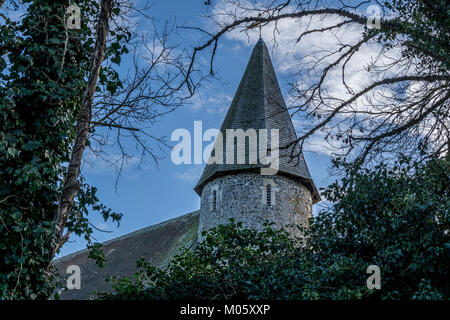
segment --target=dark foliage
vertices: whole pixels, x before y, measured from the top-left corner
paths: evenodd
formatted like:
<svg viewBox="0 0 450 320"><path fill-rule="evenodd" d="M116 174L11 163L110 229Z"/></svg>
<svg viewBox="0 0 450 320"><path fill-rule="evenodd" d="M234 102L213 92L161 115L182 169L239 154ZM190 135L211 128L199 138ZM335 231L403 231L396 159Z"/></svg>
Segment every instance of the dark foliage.
<svg viewBox="0 0 450 320"><path fill-rule="evenodd" d="M114 292L99 294L100 299L232 299L236 298L253 299L449 299L448 267L450 255L449 236L449 186L450 162L443 160L432 160L424 165L415 164L409 165L407 160L402 160L400 166L390 169L382 165L371 171L367 170L353 172L351 167L347 167L348 176L338 183L334 183L325 190L324 195L335 204L317 216L307 231L306 241L292 239L283 231L273 230L268 224L263 232L243 228L239 223L232 223L209 230L205 235L205 240L193 250L185 250L171 261L166 269L155 268L143 260L137 262L141 270L131 278L112 278ZM366 285L367 267L375 264L381 268L381 290L369 290Z"/></svg>
<svg viewBox="0 0 450 320"><path fill-rule="evenodd" d="M45 271L50 261L55 216L63 178L75 132L75 123L85 86L85 78L88 71L93 42L95 36L87 22L94 22L98 9L98 2L90 0L77 1L83 13L84 22L80 31L65 29L66 10L70 1L22 1L24 15L20 21L14 21L3 15L4 22L0 26L0 216L0 299L48 298L52 291L51 275ZM98 211L106 219L119 220L121 215L111 211L98 201L95 188L89 186L80 179L81 191L77 196L67 228L77 235L83 235L94 249L92 255L101 261L101 251L91 240L92 228L87 219L88 208ZM120 32L110 41L109 58L123 53L122 36ZM104 85L110 89L119 85L112 76L110 80L105 80ZM108 74L114 71L106 68L101 72Z"/></svg>

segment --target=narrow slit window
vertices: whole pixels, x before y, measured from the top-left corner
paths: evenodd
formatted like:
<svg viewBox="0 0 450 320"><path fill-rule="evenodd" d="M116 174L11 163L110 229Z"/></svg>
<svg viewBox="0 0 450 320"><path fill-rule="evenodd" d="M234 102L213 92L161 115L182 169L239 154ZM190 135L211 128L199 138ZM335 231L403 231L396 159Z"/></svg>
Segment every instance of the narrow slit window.
<svg viewBox="0 0 450 320"><path fill-rule="evenodd" d="M212 201L213 201L212 205L213 211L216 211L217 205L217 190L213 190L213 194Z"/></svg>
<svg viewBox="0 0 450 320"><path fill-rule="evenodd" d="M271 206L272 204L272 197L271 190L271 186L270 184L266 186L266 198L267 196L266 200L267 206Z"/></svg>

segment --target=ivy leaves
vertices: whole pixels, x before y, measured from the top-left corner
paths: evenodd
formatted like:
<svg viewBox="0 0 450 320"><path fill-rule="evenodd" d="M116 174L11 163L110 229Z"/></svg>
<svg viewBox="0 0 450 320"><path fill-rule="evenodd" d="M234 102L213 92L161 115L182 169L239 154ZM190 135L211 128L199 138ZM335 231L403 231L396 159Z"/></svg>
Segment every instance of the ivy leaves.
<svg viewBox="0 0 450 320"><path fill-rule="evenodd" d="M65 30L64 19L68 1L25 0L26 9L20 21L16 22L6 19L0 28L0 147L0 298L11 299L49 298L53 291L52 275L45 272L51 255L51 242L54 229L54 220L66 165L70 154L75 132L75 124L85 88L95 36L89 24L95 21L98 11L98 3L92 0L77 0L83 15L82 29L78 30ZM120 221L121 215L102 205L96 195L96 190L81 180L82 189L78 196L66 231L84 236L93 252L92 256L101 264L104 259L100 248L92 239L93 228L88 218L88 213L97 212L106 220ZM108 50L118 64L119 56L126 52L124 30L118 30L111 40L115 45ZM121 84L118 76L109 78L115 71L105 68L102 85L112 91Z"/></svg>

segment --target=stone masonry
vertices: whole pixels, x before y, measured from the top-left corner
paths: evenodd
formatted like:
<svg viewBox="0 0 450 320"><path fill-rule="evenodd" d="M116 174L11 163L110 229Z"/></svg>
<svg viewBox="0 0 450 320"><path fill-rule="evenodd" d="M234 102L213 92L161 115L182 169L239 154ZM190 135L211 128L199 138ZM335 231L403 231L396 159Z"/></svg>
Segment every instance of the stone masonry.
<svg viewBox="0 0 450 320"><path fill-rule="evenodd" d="M311 192L300 182L287 177L277 175L271 176L263 176L257 173L239 173L219 177L206 184L202 190L201 199L199 233L199 240L202 230L228 223L230 218L242 222L244 227L262 230L265 221L274 222L274 227L284 229L294 236L300 236L301 234L296 226L305 224L312 215L312 199ZM271 184L272 202L270 206L266 204L267 200L267 184ZM217 192L216 208L215 211L212 204L213 198L213 189Z"/></svg>

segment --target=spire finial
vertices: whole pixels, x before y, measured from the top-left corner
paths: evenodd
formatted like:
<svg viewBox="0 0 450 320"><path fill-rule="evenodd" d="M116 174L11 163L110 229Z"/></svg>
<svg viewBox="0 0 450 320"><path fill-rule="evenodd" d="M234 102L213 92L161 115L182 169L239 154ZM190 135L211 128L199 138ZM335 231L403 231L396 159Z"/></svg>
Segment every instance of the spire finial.
<svg viewBox="0 0 450 320"><path fill-rule="evenodd" d="M258 27L259 27L259 37L261 40L262 36L261 37L262 24L260 20ZM261 18L262 15L261 12L258 14L258 18Z"/></svg>
<svg viewBox="0 0 450 320"><path fill-rule="evenodd" d="M242 33L243 31L253 29L257 27L259 28L259 37L261 40L262 36L262 22L260 21L261 17L261 13L260 12L254 22L245 28L245 30L241 30Z"/></svg>

